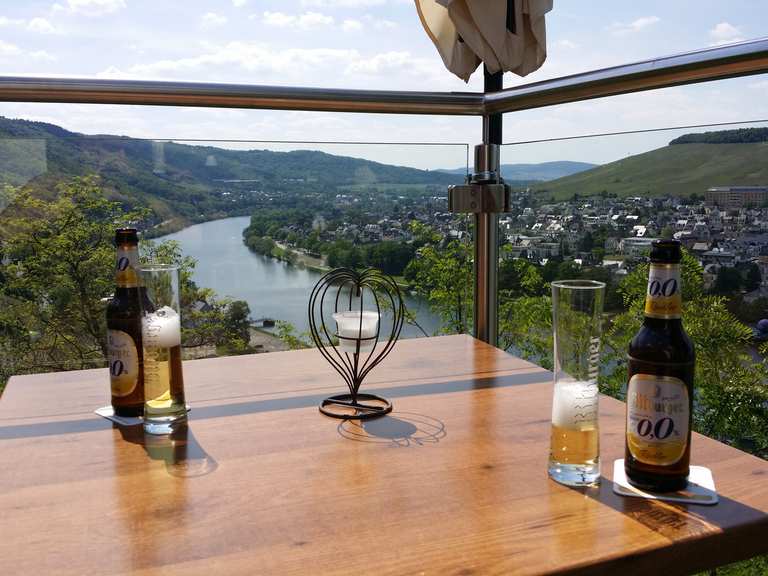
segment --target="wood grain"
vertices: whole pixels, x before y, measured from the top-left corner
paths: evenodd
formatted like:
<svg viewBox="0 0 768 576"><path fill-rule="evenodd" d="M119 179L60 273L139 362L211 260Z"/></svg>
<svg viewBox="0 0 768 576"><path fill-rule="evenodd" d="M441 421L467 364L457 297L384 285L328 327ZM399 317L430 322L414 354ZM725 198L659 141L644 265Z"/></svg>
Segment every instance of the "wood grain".
<svg viewBox="0 0 768 576"><path fill-rule="evenodd" d="M392 399L395 408L392 416L365 424L343 423L321 416L316 408L321 397L344 390L339 378L314 350L185 362L186 393L193 407L187 438L145 439L139 428L120 430L91 412L109 401L107 370L13 377L0 403L0 573L63 574L414 574L684 574L768 551L768 463L695 434L691 461L712 468L722 502L714 507L674 505L615 497L610 480L613 459L622 457L624 405L610 398L601 398L602 483L598 489L573 490L551 482L546 475L552 389L551 373L465 336L402 341L363 387Z"/></svg>

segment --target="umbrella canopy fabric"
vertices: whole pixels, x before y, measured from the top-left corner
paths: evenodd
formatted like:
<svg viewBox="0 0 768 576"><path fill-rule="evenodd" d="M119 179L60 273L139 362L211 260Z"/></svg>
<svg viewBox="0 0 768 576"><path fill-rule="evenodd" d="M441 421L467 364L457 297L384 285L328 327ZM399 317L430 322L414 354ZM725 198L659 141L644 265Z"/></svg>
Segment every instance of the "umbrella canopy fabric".
<svg viewBox="0 0 768 576"><path fill-rule="evenodd" d="M539 68L546 58L546 35L545 16L552 8L552 0L415 0L422 24L435 45L447 68L466 82L482 61L490 73L511 71L522 77Z"/></svg>

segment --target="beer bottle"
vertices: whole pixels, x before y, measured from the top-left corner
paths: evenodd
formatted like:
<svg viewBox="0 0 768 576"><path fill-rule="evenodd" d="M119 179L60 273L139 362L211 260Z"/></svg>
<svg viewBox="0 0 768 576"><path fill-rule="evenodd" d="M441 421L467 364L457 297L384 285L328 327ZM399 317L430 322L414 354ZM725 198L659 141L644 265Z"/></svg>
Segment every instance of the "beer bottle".
<svg viewBox="0 0 768 576"><path fill-rule="evenodd" d="M640 489L659 492L677 491L686 486L689 467L695 354L692 342L682 327L680 263L682 256L679 241L662 239L653 242L650 257L650 267L643 325L629 345L625 456L625 470L628 481Z"/></svg>
<svg viewBox="0 0 768 576"><path fill-rule="evenodd" d="M107 307L108 357L111 386L111 401L115 415L126 416L139 416L143 414L144 396L142 357L140 291L138 273L138 238L136 229L124 228L116 230L115 244L117 249L115 278L116 286L114 295Z"/></svg>

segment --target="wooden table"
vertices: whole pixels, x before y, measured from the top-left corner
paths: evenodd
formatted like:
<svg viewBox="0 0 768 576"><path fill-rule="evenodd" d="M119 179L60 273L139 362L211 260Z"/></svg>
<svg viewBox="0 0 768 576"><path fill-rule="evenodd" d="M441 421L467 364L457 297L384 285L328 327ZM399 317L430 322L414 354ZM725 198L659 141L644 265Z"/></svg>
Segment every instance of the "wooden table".
<svg viewBox="0 0 768 576"><path fill-rule="evenodd" d="M314 349L185 362L185 377L192 410L189 437L148 442L139 428L119 429L91 412L108 401L107 370L100 370L13 377L0 403L0 574L374 574L480 575L485 574L681 574L768 552L768 463L696 434L693 440L693 462L711 467L722 499L715 507L673 505L614 496L611 483L612 460L623 456L624 404L609 398L601 399L603 478L599 489L573 490L547 480L546 469L550 426L551 373L463 335L401 342L363 387L393 400L393 415L361 425L333 420L319 414L317 405L324 396L343 391L339 378Z"/></svg>

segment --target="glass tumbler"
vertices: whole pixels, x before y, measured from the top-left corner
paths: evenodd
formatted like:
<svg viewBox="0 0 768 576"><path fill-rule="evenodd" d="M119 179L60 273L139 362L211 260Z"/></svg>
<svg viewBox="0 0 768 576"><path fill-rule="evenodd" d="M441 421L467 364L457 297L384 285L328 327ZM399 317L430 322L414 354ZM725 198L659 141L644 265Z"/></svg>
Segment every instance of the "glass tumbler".
<svg viewBox="0 0 768 576"><path fill-rule="evenodd" d="M181 324L179 267L173 265L159 264L150 264L141 267L142 291L141 305L142 311L142 337L145 397L144 414L144 430L150 434L171 434L180 425L186 422L187 416L181 358Z"/></svg>
<svg viewBox="0 0 768 576"><path fill-rule="evenodd" d="M605 283L587 280L563 280L552 282L553 327L554 337L554 387L552 411L550 455L548 469L549 476L557 482L572 486L592 485L598 482L600 475L598 409L598 380L601 344L602 317Z"/></svg>

